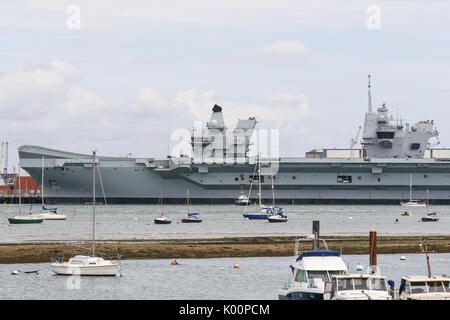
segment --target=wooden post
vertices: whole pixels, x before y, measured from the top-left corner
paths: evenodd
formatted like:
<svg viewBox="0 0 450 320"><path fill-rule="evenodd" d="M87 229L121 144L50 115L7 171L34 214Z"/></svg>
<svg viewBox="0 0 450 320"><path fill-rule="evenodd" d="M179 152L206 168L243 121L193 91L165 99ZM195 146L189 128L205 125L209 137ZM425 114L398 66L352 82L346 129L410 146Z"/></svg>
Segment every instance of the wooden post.
<svg viewBox="0 0 450 320"><path fill-rule="evenodd" d="M377 253L376 236L376 232L374 231L370 231L369 238L369 247L370 265L371 267L377 265ZM375 268L372 268L372 273L375 273Z"/></svg>
<svg viewBox="0 0 450 320"><path fill-rule="evenodd" d="M320 221L313 221L312 228L312 232L314 236L313 243L313 248L311 249L315 250L319 249L320 245L319 236L320 225Z"/></svg>

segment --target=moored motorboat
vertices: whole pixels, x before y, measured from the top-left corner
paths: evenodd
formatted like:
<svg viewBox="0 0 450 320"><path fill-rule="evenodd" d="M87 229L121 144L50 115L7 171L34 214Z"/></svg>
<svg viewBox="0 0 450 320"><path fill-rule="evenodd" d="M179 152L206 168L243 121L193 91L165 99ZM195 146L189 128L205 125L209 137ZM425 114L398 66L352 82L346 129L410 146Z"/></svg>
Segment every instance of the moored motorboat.
<svg viewBox="0 0 450 320"><path fill-rule="evenodd" d="M348 269L339 252L323 249L302 252L290 266L292 273L292 280L280 290L279 297L280 300L324 300L325 283L331 280L332 275L346 274Z"/></svg>
<svg viewBox="0 0 450 320"><path fill-rule="evenodd" d="M437 276L433 276L431 270L430 259L428 253L433 253L434 251L429 252L428 250L426 240L420 243L421 252L425 253L428 273L427 276L422 275L404 276L402 277L398 294L398 299L403 300L450 300L450 279L447 275Z"/></svg>
<svg viewBox="0 0 450 320"><path fill-rule="evenodd" d="M241 192L240 196L235 200L235 205L248 205L250 200L249 199L245 194L244 192Z"/></svg>

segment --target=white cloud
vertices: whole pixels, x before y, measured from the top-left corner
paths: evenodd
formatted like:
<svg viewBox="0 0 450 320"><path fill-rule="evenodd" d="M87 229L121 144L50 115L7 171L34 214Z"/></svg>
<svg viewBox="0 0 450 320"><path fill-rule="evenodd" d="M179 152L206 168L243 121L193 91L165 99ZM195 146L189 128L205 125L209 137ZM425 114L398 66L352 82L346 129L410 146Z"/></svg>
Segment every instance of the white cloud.
<svg viewBox="0 0 450 320"><path fill-rule="evenodd" d="M293 57L303 56L308 53L308 48L301 42L297 40L290 41L280 41L270 45L264 46L258 48L256 53L260 55L269 56Z"/></svg>
<svg viewBox="0 0 450 320"><path fill-rule="evenodd" d="M64 114L66 114L71 117L78 117L76 118L85 117L97 117L106 111L105 104L103 100L99 95L92 92L86 89L76 86L71 86L67 92L66 99L63 104L59 107L56 108Z"/></svg>

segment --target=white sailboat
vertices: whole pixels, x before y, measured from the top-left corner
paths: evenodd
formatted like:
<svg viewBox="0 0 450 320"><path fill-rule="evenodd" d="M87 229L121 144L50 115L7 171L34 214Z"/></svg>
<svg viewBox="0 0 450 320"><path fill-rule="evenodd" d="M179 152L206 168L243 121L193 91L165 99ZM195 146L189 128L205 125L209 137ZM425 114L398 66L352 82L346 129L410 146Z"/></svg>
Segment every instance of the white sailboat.
<svg viewBox="0 0 450 320"><path fill-rule="evenodd" d="M68 263L59 261L51 264L51 270L58 275L68 275L113 276L117 275L120 271L120 262L114 262L95 256L95 204L96 200L95 193L95 180L96 154L94 150L93 155L93 218L92 222L93 228L92 251L92 256L77 255L69 259Z"/></svg>
<svg viewBox="0 0 450 320"><path fill-rule="evenodd" d="M403 202L401 202L402 207L403 206L410 207L423 207L427 205L422 201L424 200L413 200L412 197L412 174L410 174L410 187L409 185L410 191L410 197L409 201Z"/></svg>
<svg viewBox="0 0 450 320"><path fill-rule="evenodd" d="M44 157L42 157L42 174L41 191L42 207L43 213L35 215L45 220L64 220L66 219L66 215L62 214L58 214L57 209L58 208L46 208L44 202Z"/></svg>

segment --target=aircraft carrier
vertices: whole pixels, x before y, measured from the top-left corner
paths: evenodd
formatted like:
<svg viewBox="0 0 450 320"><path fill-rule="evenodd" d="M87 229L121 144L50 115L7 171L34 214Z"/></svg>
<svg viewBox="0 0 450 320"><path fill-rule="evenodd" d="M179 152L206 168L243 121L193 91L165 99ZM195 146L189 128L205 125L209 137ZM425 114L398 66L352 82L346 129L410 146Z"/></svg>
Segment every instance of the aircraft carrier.
<svg viewBox="0 0 450 320"><path fill-rule="evenodd" d="M98 200L105 198L110 203L156 203L161 198L164 203L185 203L188 189L192 203L231 203L243 192L248 193L252 186L251 200L258 199L256 184L261 180L261 197L267 201L272 199L272 184L275 190L275 196L278 203L397 203L410 198L410 182L412 179L412 199L424 199L428 189L430 201L436 203L450 203L450 159L433 157L430 141L437 139L438 133L432 120L420 121L412 125L399 120L394 120L385 104L372 111L369 80L369 103L365 118L360 152L344 157L333 157L332 152L323 152L317 157L288 158L249 154L252 138L257 123L255 117L238 121L236 128L230 132L225 125L221 106L213 106L211 118L204 128L193 128L191 139L192 155L162 158L97 157L99 170L96 180ZM92 201L92 156L36 146L24 145L18 149L22 168L26 170L37 183L41 185L42 167L45 171L44 189L47 203L84 203ZM257 166L261 168L261 173L256 171Z"/></svg>

